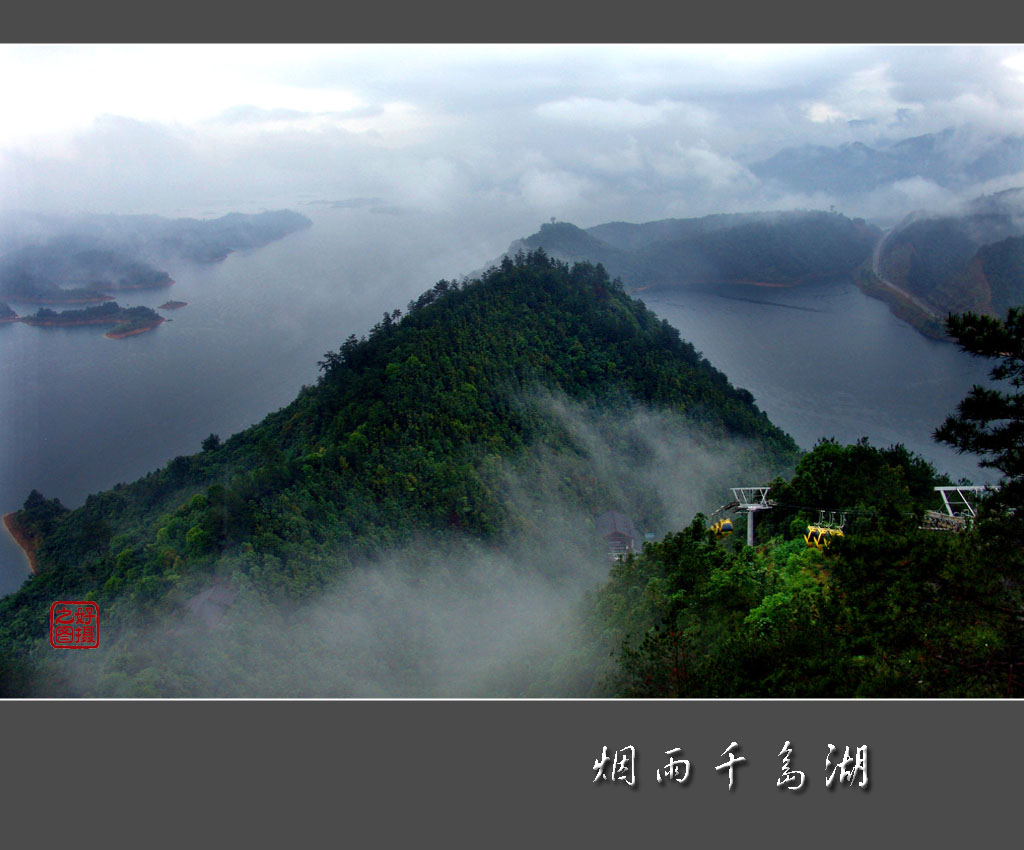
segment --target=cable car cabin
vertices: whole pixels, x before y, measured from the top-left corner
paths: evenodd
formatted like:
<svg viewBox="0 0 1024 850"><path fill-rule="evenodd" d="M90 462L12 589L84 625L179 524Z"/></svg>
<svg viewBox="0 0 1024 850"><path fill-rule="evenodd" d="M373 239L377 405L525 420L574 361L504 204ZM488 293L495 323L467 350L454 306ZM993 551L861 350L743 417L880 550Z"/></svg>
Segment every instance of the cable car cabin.
<svg viewBox="0 0 1024 850"><path fill-rule="evenodd" d="M808 526L807 533L803 536L808 547L823 549L830 545L834 537L843 537L844 535L841 528L832 528L816 526Z"/></svg>
<svg viewBox="0 0 1024 850"><path fill-rule="evenodd" d="M733 525L731 519L725 518L719 520L710 526L710 529L714 534L716 538L721 539L725 537L733 532Z"/></svg>

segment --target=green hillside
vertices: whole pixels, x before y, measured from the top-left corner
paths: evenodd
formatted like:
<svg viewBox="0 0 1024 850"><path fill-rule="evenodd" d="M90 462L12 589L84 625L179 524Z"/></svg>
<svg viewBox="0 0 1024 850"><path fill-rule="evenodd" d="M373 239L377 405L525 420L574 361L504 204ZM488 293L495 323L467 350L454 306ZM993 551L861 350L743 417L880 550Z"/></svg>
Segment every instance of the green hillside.
<svg viewBox="0 0 1024 850"><path fill-rule="evenodd" d="M899 445L879 450L863 440L847 447L824 439L799 460L793 477L773 481L755 521L755 546L736 544L746 518L730 531L699 516L687 527L619 563L589 609L577 644L596 654L577 657L577 666L599 669L595 659L610 651L615 663L593 682L591 693L621 696L670 697L1021 697L1024 689L1019 673L1024 651L1024 465L1021 392L1024 372L1024 310L1012 307L1003 319L969 313L947 319L946 330L963 350L991 361L989 386L976 385L932 436L978 458L981 466L1001 473L1000 483L984 492L952 485L929 464ZM933 488L947 486L942 503Z"/></svg>
<svg viewBox="0 0 1024 850"><path fill-rule="evenodd" d="M1022 262L1021 193L1018 189L976 199L964 214L920 218L908 221L887 237L880 259L880 270L887 279L929 306L938 316L969 311L998 316L1024 300L1024 266Z"/></svg>
<svg viewBox="0 0 1024 850"><path fill-rule="evenodd" d="M985 246L978 250L977 258L988 287L991 305L990 312L996 315L1003 315L1012 307L1024 303L1024 236L1008 238Z"/></svg>
<svg viewBox="0 0 1024 850"><path fill-rule="evenodd" d="M617 566L595 601L583 643L614 654L615 664L594 685L594 695L650 697L1021 697L1024 687L1016 671L1024 644L1020 623L1022 560L1019 521L1012 529L1001 511L993 511L965 533L921 529L923 514L940 506L932 487L947 483L930 465L900 447L878 449L863 442L847 447L825 440L801 459L793 479L773 481L770 493L776 507L759 515L757 547L738 546L742 526L725 540L716 540L703 517ZM806 533L823 521L817 509L832 509L823 522L845 521L843 531L824 550L806 545Z"/></svg>
<svg viewBox="0 0 1024 850"><path fill-rule="evenodd" d="M461 539L496 548L521 539L546 519L509 496L509 471L523 476L554 468L561 500L593 514L627 497L638 521L655 529L666 520L638 487L620 488L596 475L574 429L545 410L544 398L563 399L586 412L626 459L623 475L653 461L648 447L616 429L618 420L649 410L685 425L696 454L728 445L737 468L779 472L792 467L797 446L758 410L748 392L735 388L668 325L623 292L599 265L568 266L537 252L506 260L479 279L461 284L442 281L402 311L386 314L364 340L351 336L322 360L320 380L259 424L224 441L211 433L197 455L179 457L138 481L89 497L83 507L70 511L34 492L16 519L26 535L35 535L40 573L0 603L0 661L6 693L198 695L209 685L191 675L188 657L165 649L143 658L131 648L140 631L152 622L189 622L190 611L210 610L209 587L279 617L303 600L316 600L337 578L400 548L441 552ZM67 656L48 647L48 606L57 599L95 600L103 613L104 653L69 653L95 668L86 686L76 679ZM217 693L281 692L250 665L242 664Z"/></svg>

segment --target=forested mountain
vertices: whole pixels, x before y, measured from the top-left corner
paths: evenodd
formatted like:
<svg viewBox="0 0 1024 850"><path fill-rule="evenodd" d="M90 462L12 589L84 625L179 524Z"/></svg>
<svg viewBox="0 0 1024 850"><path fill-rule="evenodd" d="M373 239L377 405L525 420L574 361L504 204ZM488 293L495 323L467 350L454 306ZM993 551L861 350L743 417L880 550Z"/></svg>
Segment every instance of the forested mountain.
<svg viewBox="0 0 1024 850"><path fill-rule="evenodd" d="M716 467L763 477L792 467L797 446L758 410L748 392L735 388L669 326L624 293L600 266L563 264L536 252L507 259L479 279L461 284L441 281L402 311L385 314L366 339L349 338L321 361L321 378L286 407L225 442L212 433L196 456L180 457L140 480L91 497L76 511L34 492L13 520L34 546L40 572L0 604L0 653L7 692L171 695L300 693L367 694L317 663L320 644L292 642L277 655L250 657L255 611L284 625L301 600L315 600L344 578L400 549L408 562L440 558L408 581L421 589L457 568L443 553L469 539L488 552L516 550L517 573L531 564L578 562L580 519L615 506L628 510L643 527L666 532L679 517L668 515L651 482L656 474L689 492L700 492ZM47 646L48 606L56 599L95 600L103 613L103 651L61 654ZM182 642L196 611L212 607L225 616L223 629ZM230 681L197 674L197 655L230 667ZM334 622L330 639L343 656L360 637ZM392 666L419 670L415 639ZM631 421L663 429L660 443L622 425ZM167 639L156 649L143 637L159 622ZM600 546L583 560L607 568L607 556ZM421 681L405 693L432 693Z"/></svg>
<svg viewBox="0 0 1024 850"><path fill-rule="evenodd" d="M0 692L6 695L259 696L1019 696L1024 559L1018 431L998 427L1007 418L1019 425L1019 398L979 388L935 436L990 459L1010 482L981 504L977 521L949 520L960 532L929 530L925 515L941 506L933 487L951 482L907 449L822 441L805 456L739 391L598 266L568 266L539 251L507 259L475 281L440 282L401 311L387 313L364 340L351 336L320 363L322 376L286 407L226 441L211 433L199 451L137 481L92 496L76 511L33 491L9 521L39 570L18 592L0 600ZM1001 324L969 318L951 328L973 351L1003 361L993 378L1018 376L1024 337L1018 312ZM49 607L56 600L90 600L100 607L100 648L76 653L49 647ZM770 507L758 512L754 547L745 545L744 518L733 512L733 534L701 514L725 500L726 487L770 482ZM653 531L643 549L611 563L594 515L628 514L621 527Z"/></svg>
<svg viewBox="0 0 1024 850"><path fill-rule="evenodd" d="M706 216L699 219L667 220L641 224L609 223L583 230L568 223L543 224L539 232L512 245L510 250L543 248L555 257L571 261L580 260L603 263L611 275L620 277L629 289L640 290L652 287L681 287L698 284L758 283L793 285L849 275L869 256L880 231L861 220L853 220L832 212L788 212Z"/></svg>
<svg viewBox="0 0 1024 850"><path fill-rule="evenodd" d="M1024 194L1019 188L976 199L961 215L913 216L887 236L879 260L879 270L882 276L911 294L941 316L970 310L991 315L1002 315L1009 307L1024 302Z"/></svg>

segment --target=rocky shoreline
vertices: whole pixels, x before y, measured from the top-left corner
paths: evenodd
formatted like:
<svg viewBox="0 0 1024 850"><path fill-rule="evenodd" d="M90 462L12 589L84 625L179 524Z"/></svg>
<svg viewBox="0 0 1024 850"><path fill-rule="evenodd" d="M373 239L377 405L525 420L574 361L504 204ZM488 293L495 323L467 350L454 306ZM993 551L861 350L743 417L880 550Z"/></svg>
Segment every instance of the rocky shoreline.
<svg viewBox="0 0 1024 850"><path fill-rule="evenodd" d="M894 316L904 321L924 336L937 341L952 342L942 321L928 314L919 306L892 288L888 287L871 272L865 271L858 275L856 282L862 292L885 303Z"/></svg>
<svg viewBox="0 0 1024 850"><path fill-rule="evenodd" d="M5 528L15 542L22 550L25 555L32 573L38 575L37 551L41 542L40 538L27 533L17 520L17 512L12 512L4 515L3 520Z"/></svg>
<svg viewBox="0 0 1024 850"><path fill-rule="evenodd" d="M120 339L150 331L167 320L162 317L159 318L142 326L134 327L126 330L120 331L116 328L104 334L104 337L108 339Z"/></svg>

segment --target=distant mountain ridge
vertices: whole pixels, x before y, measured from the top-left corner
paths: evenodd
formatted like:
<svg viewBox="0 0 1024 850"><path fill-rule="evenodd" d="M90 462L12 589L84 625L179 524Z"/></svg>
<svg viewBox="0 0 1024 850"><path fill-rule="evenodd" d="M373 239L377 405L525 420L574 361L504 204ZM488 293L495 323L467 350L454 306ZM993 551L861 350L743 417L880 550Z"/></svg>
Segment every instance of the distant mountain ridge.
<svg viewBox="0 0 1024 850"><path fill-rule="evenodd" d="M508 254L541 248L561 260L600 263L630 289L744 282L791 285L848 275L867 259L881 231L860 219L850 219L835 212L796 211L713 215L692 219L669 219L639 224L615 222L598 225L584 230L569 223L546 223L537 233L511 244Z"/></svg>
<svg viewBox="0 0 1024 850"><path fill-rule="evenodd" d="M913 212L887 234L872 224L834 212L808 211L720 214L691 219L667 219L643 223L610 222L583 229L567 222L544 223L536 233L512 243L506 255L541 248L560 260L599 263L631 291L699 285L759 284L793 286L809 282L843 278L856 279L864 292L887 302L896 315L929 337L946 339L943 323L947 314L971 311L1001 316L1011 306L1024 303L1024 188L1013 188L971 199L956 212L941 214Z"/></svg>
<svg viewBox="0 0 1024 850"><path fill-rule="evenodd" d="M813 145L783 149L772 156L748 165L750 171L762 180L777 182L791 189L847 195L863 193L896 181L920 177L946 188L956 189L1024 170L1024 136L1010 135L992 138L979 137L969 128L948 128L940 132L923 135L873 147L861 142L848 143L833 147Z"/></svg>

